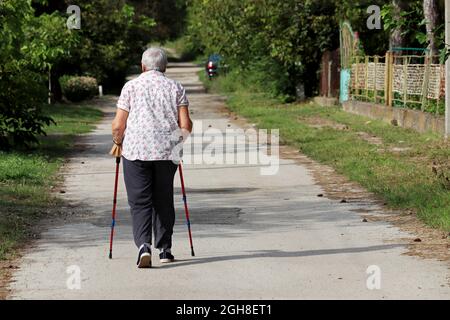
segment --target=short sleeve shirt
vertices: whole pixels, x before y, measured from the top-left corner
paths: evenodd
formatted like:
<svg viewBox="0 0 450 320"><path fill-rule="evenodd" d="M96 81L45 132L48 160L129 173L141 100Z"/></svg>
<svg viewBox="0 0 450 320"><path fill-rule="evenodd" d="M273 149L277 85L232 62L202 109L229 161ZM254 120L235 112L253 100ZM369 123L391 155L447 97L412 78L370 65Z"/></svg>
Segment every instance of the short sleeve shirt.
<svg viewBox="0 0 450 320"><path fill-rule="evenodd" d="M185 90L179 82L168 78L162 73L158 71L148 71L143 73L138 77L127 82L123 88L116 107L129 112L123 144L122 156L131 161L138 160L144 161L167 160L173 160L172 151L177 142L173 138L173 133L179 129L178 124L178 108L181 106L189 106L189 102L186 96Z"/></svg>

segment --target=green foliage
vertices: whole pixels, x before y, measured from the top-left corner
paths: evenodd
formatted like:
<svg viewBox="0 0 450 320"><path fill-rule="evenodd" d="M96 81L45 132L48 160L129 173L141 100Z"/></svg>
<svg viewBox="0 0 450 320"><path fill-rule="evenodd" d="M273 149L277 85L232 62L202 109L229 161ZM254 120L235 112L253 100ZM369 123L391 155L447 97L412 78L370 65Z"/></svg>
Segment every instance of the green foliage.
<svg viewBox="0 0 450 320"><path fill-rule="evenodd" d="M394 13L394 8L391 3L384 5L382 11L382 15L385 31L391 32L396 28L403 30L403 36L410 47L419 47L426 43L426 32L424 27L425 21L423 17L423 11L422 2L414 1L409 4L408 9L400 12L397 18Z"/></svg>
<svg viewBox="0 0 450 320"><path fill-rule="evenodd" d="M2 31L0 35L0 149L8 149L12 146L27 146L38 141L34 136L45 134L43 127L51 123L51 118L42 115L41 108L46 95L46 91L42 76L36 70L35 60L23 49L23 45L32 41L27 24L34 19L33 12L29 1L19 1L5 0L0 3L0 18Z"/></svg>
<svg viewBox="0 0 450 320"><path fill-rule="evenodd" d="M389 48L391 32L398 28L403 28L407 47L426 47L428 39L426 35L422 1L404 1L407 9L402 11L399 18L394 18L392 0L244 0L240 1L228 0L190 0L188 8L188 23L184 39L190 51L204 54L221 53L227 60L231 67L242 70L242 74L247 74L266 72L266 79L269 83L278 82L275 86L269 85L271 93L294 95L295 86L300 82L304 83L307 95L317 94L318 76L321 56L325 50L336 49L339 45L339 26L342 21L349 21L354 31L359 35L361 54L376 55L384 55ZM385 30L371 30L366 26L369 15L367 8L373 4L382 8L382 20ZM437 44L443 49L443 28L441 24L434 30Z"/></svg>
<svg viewBox="0 0 450 320"><path fill-rule="evenodd" d="M139 58L151 38L151 30L156 23L153 19L136 11L132 5L123 0L116 1L102 0L81 0L76 3L81 8L82 20L81 29L77 31L80 36L80 44L74 52L73 64L75 64L76 73L94 77L107 88L120 87L130 65L139 63Z"/></svg>
<svg viewBox="0 0 450 320"><path fill-rule="evenodd" d="M73 102L77 102L88 99L92 99L96 95L98 91L98 85L96 79L91 77L81 76L64 76L59 79L62 91L62 92L67 99Z"/></svg>
<svg viewBox="0 0 450 320"><path fill-rule="evenodd" d="M371 30L367 28L367 20L370 16L367 12L367 8L372 5L376 5L381 8L385 5L392 2L392 0L335 0L336 10L335 18L337 22L347 20L351 25L354 31L358 33L364 53L370 55L384 55L389 47L389 33L378 30L377 29ZM381 22L384 24L384 20Z"/></svg>
<svg viewBox="0 0 450 320"><path fill-rule="evenodd" d="M397 28L403 31L402 36L403 36L408 47L413 47L426 48L428 45L428 40L425 26L427 22L424 16L423 1L409 1L407 4L406 9L401 11L398 18L394 14L394 8L391 2L383 6L382 12L382 16L385 30L388 34ZM438 20L438 24L433 32L438 48L441 53L441 62L445 61L445 36L445 27L442 21L442 15ZM438 8L439 12L443 12L444 6L443 1L438 1Z"/></svg>
<svg viewBox="0 0 450 320"><path fill-rule="evenodd" d="M114 1L106 0L79 0L76 4L81 8L81 30L69 30L66 26L67 15L65 10L72 2L68 0L62 2L41 0L1 0L0 5L0 97L0 149L7 149L14 145L29 145L38 141L34 136L45 134L43 126L51 123L51 119L41 114L41 107L45 100L47 94L45 85L49 76L56 79L62 74L73 74L93 76L103 84L106 90L122 86L127 71L131 65L139 64L141 54L151 40L155 38L162 40L175 37L180 31L184 21L185 3L181 0L157 0L153 1L123 0ZM89 90L78 91L83 88L73 88L76 95L69 93L71 89L65 88L67 96L72 100L92 96L92 85ZM58 94L58 86L53 86L53 93ZM154 31L157 22L158 31Z"/></svg>
<svg viewBox="0 0 450 320"><path fill-rule="evenodd" d="M181 34L185 27L186 5L187 0L129 0L127 2L134 6L136 12L151 18L154 22L151 29L145 30L146 35L151 37L152 41L164 43L167 40L173 40Z"/></svg>
<svg viewBox="0 0 450 320"><path fill-rule="evenodd" d="M318 78L316 72L322 51L337 46L338 30L334 16L334 4L327 1L317 1L309 0L305 1L291 0L284 1L270 0L246 0L240 1L226 0L222 1L206 0L191 0L188 15L189 22L186 38L194 45L202 49L206 54L219 53L224 56L231 67L242 69L243 74L255 73L258 79L258 74L265 73L266 81L278 83L270 89L272 93L293 95L298 82L304 82L308 92L312 94L317 84Z"/></svg>
<svg viewBox="0 0 450 320"><path fill-rule="evenodd" d="M8 149L12 146L27 146L33 143L37 143L36 135L45 135L43 127L50 124L53 121L49 117L42 115L41 108L43 99L45 101L45 88L41 84L39 75L25 69L15 69L17 70L0 71L0 149Z"/></svg>
<svg viewBox="0 0 450 320"><path fill-rule="evenodd" d="M172 41L168 41L164 43L164 47L168 50L169 57L169 61L173 60L182 61L195 61L202 58L203 53L192 41L187 35L184 35L179 38ZM202 63L205 61L201 61Z"/></svg>
<svg viewBox="0 0 450 320"><path fill-rule="evenodd" d="M69 30L66 26L66 19L56 12L49 14L43 14L37 17L30 16L26 22L24 31L25 31L27 41L23 45L21 49L25 57L35 69L42 71L48 71L56 63L71 56L71 51L75 48L79 41L79 36L76 32Z"/></svg>

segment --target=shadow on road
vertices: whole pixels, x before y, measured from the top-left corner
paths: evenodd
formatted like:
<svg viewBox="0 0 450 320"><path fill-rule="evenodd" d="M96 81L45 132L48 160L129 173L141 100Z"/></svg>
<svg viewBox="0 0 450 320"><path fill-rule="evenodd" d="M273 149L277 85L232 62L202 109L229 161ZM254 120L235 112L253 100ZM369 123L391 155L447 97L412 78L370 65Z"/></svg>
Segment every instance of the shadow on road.
<svg viewBox="0 0 450 320"><path fill-rule="evenodd" d="M167 268L173 268L210 263L226 261L262 258L294 258L314 256L329 255L341 254L356 253L376 251L395 249L406 245L400 244L390 244L388 245L381 245L364 247L329 249L297 251L288 252L277 250L268 250L252 251L248 254L244 254L225 256L198 258L194 258L190 260L177 260L172 264L164 266Z"/></svg>

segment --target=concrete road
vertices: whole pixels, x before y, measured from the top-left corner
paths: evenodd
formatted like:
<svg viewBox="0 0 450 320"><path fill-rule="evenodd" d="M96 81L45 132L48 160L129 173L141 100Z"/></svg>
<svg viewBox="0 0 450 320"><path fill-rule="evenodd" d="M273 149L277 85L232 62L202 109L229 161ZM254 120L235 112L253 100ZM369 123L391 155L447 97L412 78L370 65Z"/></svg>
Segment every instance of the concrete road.
<svg viewBox="0 0 450 320"><path fill-rule="evenodd" d="M118 214L113 260L108 259L108 246L114 162L107 154L111 145L110 124L113 115L115 99L109 98L109 105L105 106L106 117L94 133L80 140L86 149L71 159L65 169L64 198L87 212L56 225L51 225L25 254L11 284L12 298L21 299L291 299L450 299L449 277L448 267L445 263L403 255L406 251L406 238L411 236L386 223L380 222L364 223L355 209L378 210L372 202L341 203L317 195L324 192L313 180L310 172L304 167L288 160L281 160L278 173L271 176L262 176L259 165L239 164L185 164L185 176L191 213L196 257L190 257L190 253L177 175L176 199L177 217L173 251L179 261L170 265L161 265L154 251L154 269L138 270L135 265L137 253L132 241L129 212L122 177L119 189ZM167 76L180 80L187 88L194 120L202 120L203 128L199 130L199 122L186 154L197 152L195 146L206 147L208 143L199 139L204 131L209 130L206 139L217 138L212 145L221 145L218 132L210 129L237 128L219 111L224 105L220 97L205 93L196 75L199 69L189 64L172 64ZM239 140L237 147L223 151L228 154L259 151L242 148L243 141Z"/></svg>

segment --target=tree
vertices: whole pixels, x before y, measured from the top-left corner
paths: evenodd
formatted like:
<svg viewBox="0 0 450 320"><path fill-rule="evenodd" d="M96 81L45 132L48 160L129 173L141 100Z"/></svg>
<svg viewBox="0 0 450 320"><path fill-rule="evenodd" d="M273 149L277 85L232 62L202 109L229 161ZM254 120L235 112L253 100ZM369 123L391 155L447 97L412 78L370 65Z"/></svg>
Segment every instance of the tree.
<svg viewBox="0 0 450 320"><path fill-rule="evenodd" d="M287 94L294 95L296 85L300 82L304 83L307 91L311 96L317 86L317 70L322 52L326 49L333 48L338 45L338 25L334 16L335 12L335 6L333 2L312 0L288 0L284 1L270 0L244 0L240 1L228 0L219 1L215 0L191 0L189 8L188 37L201 45L206 53L221 53L233 68L245 70L244 74L252 74L251 81L263 87L265 91L274 94Z"/></svg>
<svg viewBox="0 0 450 320"><path fill-rule="evenodd" d="M137 13L141 14L153 19L155 23L154 27L149 32L153 41L163 42L167 40L172 40L181 35L185 28L186 8L187 10L186 0L131 0L127 2L135 7Z"/></svg>
<svg viewBox="0 0 450 320"><path fill-rule="evenodd" d="M56 12L49 14L45 13L39 16L29 16L24 28L25 38L26 40L21 49L24 55L34 69L40 72L48 74L49 92L49 104L50 102L50 94L52 89L51 78L51 71L53 67L63 60L71 57L71 52L79 41L78 34L74 31L68 29L65 24L66 19Z"/></svg>
<svg viewBox="0 0 450 320"><path fill-rule="evenodd" d="M87 74L95 77L108 87L110 83L121 87L121 81L128 68L132 65L139 64L140 55L149 43L155 41L163 42L177 37L184 28L186 12L186 0L119 0L115 1L105 0L80 0L75 3L80 7L82 24L81 29L77 31L81 39L77 49L73 50L73 57L61 69L71 73ZM74 1L68 0L33 0L33 4L36 9L37 14L52 14L56 11L65 15L66 9Z"/></svg>
<svg viewBox="0 0 450 320"><path fill-rule="evenodd" d="M369 5L376 5L382 7L391 4L391 0L373 0L369 1L365 0L333 0L336 10L335 16L337 27L341 21L348 21L355 32L358 32L364 53L370 55L384 55L389 47L389 34L376 29L369 29L367 26L367 20L369 16L367 12ZM386 21L383 18L383 23Z"/></svg>
<svg viewBox="0 0 450 320"><path fill-rule="evenodd" d="M103 0L81 0L77 2L81 10L82 27L79 31L80 37L80 44L74 51L70 66L65 66L68 70L72 69L74 73L93 76L108 89L119 88L123 83L127 70L131 65L136 63L137 54L141 52L150 40L150 30L154 25L154 21L146 16L136 13L135 8L122 0L115 1Z"/></svg>
<svg viewBox="0 0 450 320"><path fill-rule="evenodd" d="M31 62L22 49L27 40L26 33L26 25L33 16L33 10L29 1L21 1L5 0L0 2L0 24L2 31L0 35L0 150L9 149L13 146L22 146L37 142L36 135L45 134L43 127L51 123L51 119L43 115L41 109L46 93L42 75L35 71Z"/></svg>
<svg viewBox="0 0 450 320"><path fill-rule="evenodd" d="M426 28L426 32L428 44L428 48L430 51L430 55L434 56L438 55L438 47L436 43L436 38L435 31L438 26L439 21L438 0L423 0L423 9L425 21Z"/></svg>
<svg viewBox="0 0 450 320"><path fill-rule="evenodd" d="M444 2L440 0L400 1L396 0L389 5L385 5L382 10L383 16L384 28L391 35L390 40L390 48L397 47L401 47L428 48L433 56L437 56L444 48L444 31L443 16Z"/></svg>
<svg viewBox="0 0 450 320"><path fill-rule="evenodd" d="M389 44L390 49L398 47L405 47L406 45L405 31L404 24L397 23L392 30L390 38L390 46ZM392 0L392 11L393 21L401 21L402 17L401 13L407 9L408 5L408 1L402 0Z"/></svg>
<svg viewBox="0 0 450 320"><path fill-rule="evenodd" d="M443 29L438 18L442 0L298 0L243 0L239 1L229 0L189 0L186 36L189 48L196 48L206 54L219 53L223 55L231 67L245 75L251 75L249 80L268 91L279 94L292 94L294 87L299 81L303 82L309 95L314 94L317 86L317 72L320 66L320 57L325 50L338 48L339 42L339 24L346 19L358 33L364 55L384 55L389 48L400 47L419 47L430 46L434 52L443 47ZM376 5L382 7L382 19L384 30L370 30L367 26L368 15L367 10L369 5Z"/></svg>

